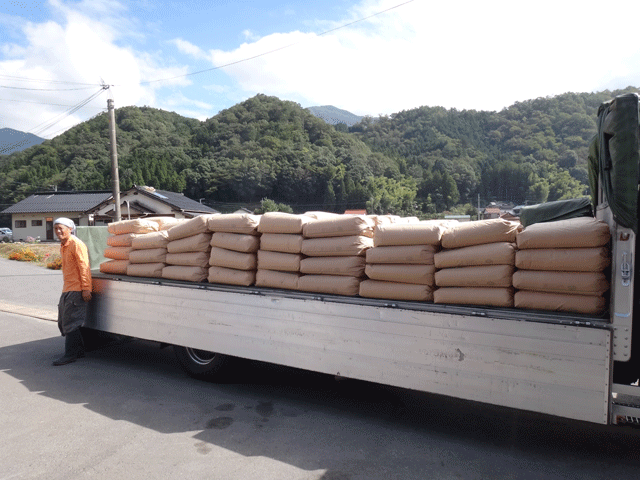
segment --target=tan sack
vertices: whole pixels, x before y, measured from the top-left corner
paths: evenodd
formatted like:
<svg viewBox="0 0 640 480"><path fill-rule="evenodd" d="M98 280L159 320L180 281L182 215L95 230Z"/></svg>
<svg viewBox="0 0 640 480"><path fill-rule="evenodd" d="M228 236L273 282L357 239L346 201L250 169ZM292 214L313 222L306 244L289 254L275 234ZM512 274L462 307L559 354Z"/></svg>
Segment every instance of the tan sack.
<svg viewBox="0 0 640 480"><path fill-rule="evenodd" d="M369 279L389 282L404 283L408 284L435 285L434 275L435 273L435 266L431 265L421 265L367 264L365 271L366 275Z"/></svg>
<svg viewBox="0 0 640 480"><path fill-rule="evenodd" d="M304 215L312 218L313 219L324 219L332 217L340 216L340 214L333 213L329 212L317 211L309 211L304 213Z"/></svg>
<svg viewBox="0 0 640 480"><path fill-rule="evenodd" d="M281 212L267 212L262 215L258 227L258 232L265 233L296 234L301 234L305 224L313 220L311 217L303 215L298 215Z"/></svg>
<svg viewBox="0 0 640 480"><path fill-rule="evenodd" d="M298 290L310 292L332 294L339 295L354 296L359 293L359 285L361 280L355 277L326 275L302 275L298 281Z"/></svg>
<svg viewBox="0 0 640 480"><path fill-rule="evenodd" d="M138 250L134 250L130 253L129 257L129 261L136 264L153 263L166 263L166 259L167 251L166 247L161 247L157 248Z"/></svg>
<svg viewBox="0 0 640 480"><path fill-rule="evenodd" d="M529 226L517 235L517 244L519 249L562 248L581 248L600 247L606 245L610 239L610 232L607 224L592 217L581 217L551 222L537 223Z"/></svg>
<svg viewBox="0 0 640 480"><path fill-rule="evenodd" d="M583 248L534 249L522 250L516 251L516 267L525 270L556 271L582 271L601 272L610 265L611 260L608 247Z"/></svg>
<svg viewBox="0 0 640 480"><path fill-rule="evenodd" d="M554 293L563 293L583 295L603 295L609 288L609 284L606 277L603 273L595 272L561 272L519 270L513 274L513 286L520 290L524 290Z"/></svg>
<svg viewBox="0 0 640 480"><path fill-rule="evenodd" d="M115 235L111 235L107 237L106 242L107 246L118 247L131 247L134 239L139 236L143 236L148 234L138 235L140 234L126 233L128 234Z"/></svg>
<svg viewBox="0 0 640 480"><path fill-rule="evenodd" d="M360 283L359 295L363 297L383 299L413 301L422 301L429 302L433 301L433 291L431 287L427 285L409 284L370 280L365 280Z"/></svg>
<svg viewBox="0 0 640 480"><path fill-rule="evenodd" d="M211 237L211 233L206 232L168 242L167 249L168 253L204 252L209 253Z"/></svg>
<svg viewBox="0 0 640 480"><path fill-rule="evenodd" d="M440 304L454 304L484 306L505 307L513 307L514 303L514 292L512 288L505 288L477 287L473 288L457 287L448 287L444 288L439 288L434 291L434 302Z"/></svg>
<svg viewBox="0 0 640 480"><path fill-rule="evenodd" d="M211 283L225 284L245 286L249 286L255 284L256 272L253 271L238 270L214 266L209 268L208 273L208 282Z"/></svg>
<svg viewBox="0 0 640 480"><path fill-rule="evenodd" d="M129 264L129 260L108 260L108 261L101 263L99 267L101 273L112 274L127 275L127 268Z"/></svg>
<svg viewBox="0 0 640 480"><path fill-rule="evenodd" d="M438 247L431 245L409 245L405 246L390 246L374 247L366 251L366 264L407 264L414 265L418 264L427 265L434 265L434 255L437 251Z"/></svg>
<svg viewBox="0 0 640 480"><path fill-rule="evenodd" d="M434 257L434 262L437 269L452 268L470 266L495 265L514 265L516 252L515 243L502 242L493 243L439 251Z"/></svg>
<svg viewBox="0 0 640 480"><path fill-rule="evenodd" d="M179 223L171 227L167 231L169 240L172 241L188 237L202 233L208 232L208 219L218 215L216 214L212 214L210 215L201 215Z"/></svg>
<svg viewBox="0 0 640 480"><path fill-rule="evenodd" d="M180 219L172 217L147 217L146 220L151 221L158 224L158 228L161 232L167 230L173 226L186 220Z"/></svg>
<svg viewBox="0 0 640 480"><path fill-rule="evenodd" d="M106 258L117 260L129 260L129 255L131 251L131 247L106 247L102 255Z"/></svg>
<svg viewBox="0 0 640 480"><path fill-rule="evenodd" d="M298 290L298 279L301 277L299 273L284 272L258 269L256 273L256 277L255 282L256 286L294 290Z"/></svg>
<svg viewBox="0 0 640 480"><path fill-rule="evenodd" d="M515 268L510 265L494 265L490 266L481 266L450 268L440 270L435 273L435 282L438 287L508 287L512 286L512 279Z"/></svg>
<svg viewBox="0 0 640 480"><path fill-rule="evenodd" d="M385 224L377 225L374 229L374 246L423 245L440 245L440 241L445 228L437 221L427 221L415 223L405 223Z"/></svg>
<svg viewBox="0 0 640 480"><path fill-rule="evenodd" d="M290 234L272 234L264 233L260 238L260 250L283 252L284 253L301 253L302 249L302 243L303 239L302 235Z"/></svg>
<svg viewBox="0 0 640 480"><path fill-rule="evenodd" d="M166 266L162 272L162 278L174 280L193 282L202 282L207 279L208 269L206 268L194 266Z"/></svg>
<svg viewBox="0 0 640 480"><path fill-rule="evenodd" d="M368 217L373 220L375 225L387 224L394 223L398 223L401 217L400 217L396 215L369 215Z"/></svg>
<svg viewBox="0 0 640 480"><path fill-rule="evenodd" d="M241 234L259 235L258 234L257 228L260 222L260 215L244 214L223 214L210 217L208 225L209 230L213 232L223 232Z"/></svg>
<svg viewBox="0 0 640 480"><path fill-rule="evenodd" d="M158 230L158 225L157 223L142 219L134 219L132 220L125 220L109 223L107 227L108 232L113 235L118 235L130 233L143 234Z"/></svg>
<svg viewBox="0 0 640 480"><path fill-rule="evenodd" d="M167 231L163 230L164 231L153 232L142 235L136 236L132 241L132 247L137 250L144 249L162 248L166 248L167 244L169 243Z"/></svg>
<svg viewBox="0 0 640 480"><path fill-rule="evenodd" d="M520 290L516 292L514 305L517 308L543 310L547 310L582 314L597 315L604 313L606 306L606 299L601 296L592 296L551 293L546 293Z"/></svg>
<svg viewBox="0 0 640 480"><path fill-rule="evenodd" d="M182 253L167 253L166 258L166 264L171 265L194 266L208 268L209 266L209 252L184 252Z"/></svg>
<svg viewBox="0 0 640 480"><path fill-rule="evenodd" d="M300 265L300 273L309 274L338 275L342 276L363 277L365 268L365 258L361 256L347 256L345 257L312 257L301 260Z"/></svg>
<svg viewBox="0 0 640 480"><path fill-rule="evenodd" d="M240 270L256 270L257 266L257 255L254 253L247 253L237 252L216 247L212 247L210 253L209 262L210 266L216 266Z"/></svg>
<svg viewBox="0 0 640 480"><path fill-rule="evenodd" d="M302 255L259 250L257 253L257 268L263 270L272 270L286 272L299 272Z"/></svg>
<svg viewBox="0 0 640 480"><path fill-rule="evenodd" d="M162 271L166 264L162 263L142 263L140 264L129 264L127 268L127 275L130 276L143 277L162 278Z"/></svg>
<svg viewBox="0 0 640 480"><path fill-rule="evenodd" d="M302 253L309 256L353 256L360 255L364 256L367 249L373 247L373 239L363 236L348 236L346 237L320 238L304 239L302 243Z"/></svg>
<svg viewBox="0 0 640 480"><path fill-rule="evenodd" d="M221 232L214 232L211 237L210 245L216 247L240 252L249 253L257 252L260 244L260 237L252 235Z"/></svg>
<svg viewBox="0 0 640 480"><path fill-rule="evenodd" d="M373 233L374 221L366 216L360 215L340 215L332 217L314 220L304 225L303 230L303 236L306 238L316 238L339 237L360 235L368 237L373 237Z"/></svg>
<svg viewBox="0 0 640 480"><path fill-rule="evenodd" d="M508 242L512 243L516 241L516 234L522 227L519 223L507 221L502 218L484 220L467 222L461 222L447 229L442 236L442 247L448 249L460 248L475 245L503 242Z"/></svg>

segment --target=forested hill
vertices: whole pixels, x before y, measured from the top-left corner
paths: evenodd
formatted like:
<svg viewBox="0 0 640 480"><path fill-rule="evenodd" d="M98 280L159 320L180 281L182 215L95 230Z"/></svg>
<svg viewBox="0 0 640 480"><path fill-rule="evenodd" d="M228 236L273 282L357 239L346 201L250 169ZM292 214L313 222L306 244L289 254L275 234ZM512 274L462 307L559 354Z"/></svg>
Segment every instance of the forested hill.
<svg viewBox="0 0 640 480"><path fill-rule="evenodd" d="M290 205L297 211L322 209L340 212L348 208L367 208L369 212L431 215L445 210L463 212L475 205L479 193L483 201L509 200L519 204L586 195L588 145L596 130L597 106L623 91L572 94L521 102L499 112L460 111L434 107L423 107L376 119L367 118L348 129L329 125L294 103L259 94L202 122L152 108L127 107L116 110L121 189L137 184L181 192L215 206L226 203L254 203L266 198ZM0 158L0 204L10 204L34 192L56 184L59 190L111 189L107 115L102 114L38 146Z"/></svg>

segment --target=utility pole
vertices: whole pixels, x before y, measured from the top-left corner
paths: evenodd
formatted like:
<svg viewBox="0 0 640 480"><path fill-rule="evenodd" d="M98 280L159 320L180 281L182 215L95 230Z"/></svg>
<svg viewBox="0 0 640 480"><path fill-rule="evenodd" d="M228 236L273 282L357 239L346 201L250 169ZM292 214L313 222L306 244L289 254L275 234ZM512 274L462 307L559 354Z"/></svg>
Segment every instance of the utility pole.
<svg viewBox="0 0 640 480"><path fill-rule="evenodd" d="M112 189L115 206L115 221L120 221L121 219L120 192L117 153L116 140L116 131L113 99L107 99L110 136L110 146L112 182Z"/></svg>

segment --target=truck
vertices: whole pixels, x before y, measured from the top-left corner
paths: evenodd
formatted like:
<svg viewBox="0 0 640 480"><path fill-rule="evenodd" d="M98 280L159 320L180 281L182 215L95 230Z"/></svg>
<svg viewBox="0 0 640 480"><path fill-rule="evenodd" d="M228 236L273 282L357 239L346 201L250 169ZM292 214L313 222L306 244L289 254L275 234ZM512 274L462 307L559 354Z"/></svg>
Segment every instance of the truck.
<svg viewBox="0 0 640 480"><path fill-rule="evenodd" d="M94 295L87 327L99 331L171 345L184 369L193 376L216 376L231 356L393 386L597 424L640 425L640 321L633 314L639 297L635 291L638 214L639 106L637 94L619 96L601 106L598 112L598 133L592 144L590 180L596 217L609 225L611 234L610 295L607 314L599 316L548 311L376 299L265 288L189 282L94 273Z"/></svg>

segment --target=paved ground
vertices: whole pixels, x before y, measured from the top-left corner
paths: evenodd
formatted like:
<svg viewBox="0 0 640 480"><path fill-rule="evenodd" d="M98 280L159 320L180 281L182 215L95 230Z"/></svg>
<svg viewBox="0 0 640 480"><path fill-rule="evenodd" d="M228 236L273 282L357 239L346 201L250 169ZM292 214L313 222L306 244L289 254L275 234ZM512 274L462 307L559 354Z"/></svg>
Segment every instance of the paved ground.
<svg viewBox="0 0 640 480"><path fill-rule="evenodd" d="M250 480L566 479L637 478L640 461L640 431L571 422L354 381L336 381L331 377L249 362L237 362L228 382L216 384L192 380L183 374L170 350L145 342L131 342L91 352L82 361L59 368L49 364L63 349L56 324L23 313L0 313L0 479L59 479L166 478ZM2 261L0 267L3 285L21 284L0 289L0 303L54 313L61 281L58 273Z"/></svg>

